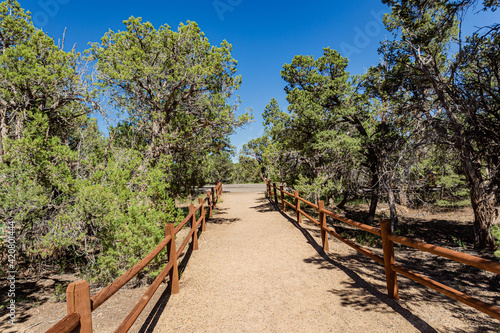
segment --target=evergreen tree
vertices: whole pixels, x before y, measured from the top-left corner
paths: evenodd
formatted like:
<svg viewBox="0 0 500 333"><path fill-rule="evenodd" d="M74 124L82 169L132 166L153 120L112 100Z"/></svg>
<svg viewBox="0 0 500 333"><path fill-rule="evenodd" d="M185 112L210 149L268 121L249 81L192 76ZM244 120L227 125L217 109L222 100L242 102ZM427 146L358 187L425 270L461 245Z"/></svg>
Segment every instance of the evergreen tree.
<svg viewBox="0 0 500 333"><path fill-rule="evenodd" d="M235 129L248 122L251 116L246 113L238 117L234 114L237 105L230 105L230 99L235 91L240 86L241 78L235 74L237 61L230 56L232 47L226 40L219 46L211 45L208 40L195 22L179 25L177 31L173 31L167 24L155 29L150 22L143 23L140 18L131 17L124 22L126 30L117 32L110 31L104 35L100 44L95 43L90 51L90 59L97 61L97 77L100 87L109 93L111 104L128 114L132 131L144 139L148 147L144 154L146 159L154 165L163 156L169 156L172 160L171 189L177 193L188 191L194 186L203 185L202 174L203 163L209 154L216 153L229 147L229 135L234 133Z"/></svg>
<svg viewBox="0 0 500 333"><path fill-rule="evenodd" d="M476 5L476 1L383 1L392 6L392 12L384 18L388 29L394 33L395 40L387 44L391 71L386 81L386 88L394 104L398 106L394 111L412 120L416 126L431 128L434 142L453 148L460 161L462 170L469 186L471 202L475 217L474 224L475 246L479 248L495 246L490 229L499 210L495 211L500 183L500 170L498 158L500 154L499 85L498 69L500 64L499 33L499 25L481 29L470 37L462 38L460 22L465 13ZM498 8L498 1L483 1L483 10L494 10Z"/></svg>

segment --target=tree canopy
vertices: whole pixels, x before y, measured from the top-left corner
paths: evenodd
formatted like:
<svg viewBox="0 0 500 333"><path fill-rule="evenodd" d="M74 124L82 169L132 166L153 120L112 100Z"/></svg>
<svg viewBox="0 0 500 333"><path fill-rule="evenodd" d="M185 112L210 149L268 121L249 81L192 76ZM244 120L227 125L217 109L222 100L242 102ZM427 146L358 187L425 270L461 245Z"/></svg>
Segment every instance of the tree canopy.
<svg viewBox="0 0 500 333"><path fill-rule="evenodd" d="M36 271L43 264L70 265L95 282L110 281L137 262L164 237L162 225L183 217L174 200L194 194L197 188L211 182L259 182L266 178L289 185L314 201L322 199L341 210L349 200L369 198L366 223L374 223L376 210L382 200L388 201L393 229L397 224L397 205L470 201L474 214L473 232L476 248L495 247L491 229L500 212L500 24L480 28L468 37L463 35L461 20L472 10L495 11L499 6L498 0L440 0L436 1L382 0L391 8L383 22L393 36L379 46L382 63L357 76L346 71L350 60L331 47L324 47L321 56L297 55L281 68L288 108L284 111L273 97L263 111L264 136L249 141L237 155L229 137L252 120L251 111L238 115L239 97L235 94L242 83L229 41L213 45L195 22L188 21L173 28L166 24L158 27L133 16L124 21L124 31L108 31L82 54L61 44L33 25L30 15L15 1L0 2L0 230L14 224L19 241L20 261ZM121 121L109 127L105 137L92 115L110 108L121 112ZM141 274L154 277L160 266L159 260Z"/></svg>
<svg viewBox="0 0 500 333"><path fill-rule="evenodd" d="M67 51L41 30L34 27L29 14L15 1L5 1L0 4L0 203L0 229L14 224L19 241L19 262L37 271L44 265L72 266L92 281L105 282L115 278L136 263L164 237L164 223L177 221L183 215L175 205L176 197L189 195L195 187L232 172L231 166L223 164L232 149L228 136L252 118L248 113L236 117L238 98L232 95L242 80L236 73L236 60L231 57L231 45L225 41L219 46L211 45L195 22L180 24L176 32L166 25L158 29L133 17L125 21L125 31L107 33L83 55L73 49ZM109 136L105 137L92 117L93 112L105 110L102 100L110 102L112 108L123 112L124 120L108 128ZM158 258L141 276L156 276L160 262Z"/></svg>
<svg viewBox="0 0 500 333"><path fill-rule="evenodd" d="M490 232L495 215L500 178L499 158L500 154L500 130L499 69L499 25L481 28L471 36L462 37L460 23L466 12L477 6L477 1L384 1L392 6L392 12L384 18L388 29L394 33L394 40L388 44L390 69L385 80L386 90L396 106L394 112L410 117L416 124L424 124L432 129L432 143L451 147L456 152L469 187L472 206L475 214L474 229L476 247L494 247L494 240ZM482 10L497 10L498 1L484 1Z"/></svg>
<svg viewBox="0 0 500 333"><path fill-rule="evenodd" d="M381 194L388 199L394 228L397 222L395 191L399 193L399 203L404 205L428 200L429 196L425 192L436 186L444 187L451 198L461 199L469 195L475 218L473 229L476 247L491 247L495 245L490 230L494 220L499 214L499 119L499 26L483 27L470 36L463 37L461 21L469 11L479 8L484 11L498 9L498 1L405 1L387 1L392 11L384 17L384 23L394 37L381 44L380 51L383 61L360 76L351 76L346 70L348 60L335 50L325 48L321 57L298 55L288 64L284 64L281 74L286 83L288 113L280 110L274 98L263 113L266 132L261 141L269 140L260 156L266 156L269 176L312 195L316 200L321 198L338 202L341 208L349 197L363 196L361 188L372 193L367 223L371 223ZM444 155L457 159L446 161Z"/></svg>

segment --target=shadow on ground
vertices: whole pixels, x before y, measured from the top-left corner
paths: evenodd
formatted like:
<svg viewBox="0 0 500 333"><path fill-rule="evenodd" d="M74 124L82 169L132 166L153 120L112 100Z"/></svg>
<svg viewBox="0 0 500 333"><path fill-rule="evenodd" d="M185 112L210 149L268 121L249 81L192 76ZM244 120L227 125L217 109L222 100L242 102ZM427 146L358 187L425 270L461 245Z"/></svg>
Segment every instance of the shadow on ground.
<svg viewBox="0 0 500 333"><path fill-rule="evenodd" d="M216 211L214 211L214 216L212 217L208 220L210 224L229 224L234 223L241 220L240 218L225 218L220 216L223 215L227 215L228 208L216 208Z"/></svg>
<svg viewBox="0 0 500 333"><path fill-rule="evenodd" d="M170 292L170 281L167 286L161 295L146 319L138 332L141 333L146 333L153 332L156 327L161 316L169 301L172 294ZM191 244L188 249L184 255L182 260L178 267L179 271L179 276L182 277L182 274L186 268L193 251Z"/></svg>
<svg viewBox="0 0 500 333"><path fill-rule="evenodd" d="M255 201L259 205L255 206L249 208L252 209L253 209L260 213L262 213L276 211L276 206L272 203L270 203L268 199L263 197L260 198Z"/></svg>
<svg viewBox="0 0 500 333"><path fill-rule="evenodd" d="M400 292L401 302L388 298L386 289L385 272L384 267L369 258L357 252L352 255L340 255L333 253L325 253L316 240L320 238L320 230L316 225L304 218L301 224L287 214L281 211L281 205L277 205L265 197L257 201L258 205L252 208L259 212L279 211L282 216L301 232L306 240L317 252L316 256L304 259L305 262L318 266L322 269L339 269L352 279L337 288L333 288L328 291L340 297L343 306L355 308L364 311L385 311L380 305L385 304L404 318L421 332L438 332L433 327L406 307L404 303L437 303L439 307L443 307L449 310L457 319L477 322L477 312L471 308L464 308L461 304L454 300L403 277L398 276L398 284ZM469 287L474 284L477 291L483 288L490 290L498 291L500 283L498 275L481 271L481 270L425 253L421 256L417 256L415 252L423 252L402 246L396 249L397 263L424 274L431 278L464 292L470 292ZM498 331L500 327L492 317L491 320L482 320L480 324L468 332ZM354 234L362 231L344 227L330 221L329 225L348 238L356 238ZM480 296L483 301L493 304L498 304L500 300L496 296ZM382 256L382 249L368 248ZM461 332L465 331L448 328L448 331ZM410 289L415 289L410 292L405 296L404 292ZM478 274L483 275L483 279L477 280ZM367 278L374 282L367 283ZM350 214L350 218L356 217Z"/></svg>
<svg viewBox="0 0 500 333"><path fill-rule="evenodd" d="M163 312L166 307L171 296L170 289L170 281L168 285L156 303L148 316L140 328L139 333L144 333L153 332ZM227 214L228 208L218 208L214 212L214 216L208 219L207 218L207 223L214 224L229 224L234 223L241 220L240 218L224 218L219 216L222 215ZM180 278L182 278L182 274L186 268L189 261L193 252L191 242L189 247L185 254L183 255L182 260L178 267L179 273ZM202 234L201 229L198 233L199 238ZM215 218L215 214L217 215Z"/></svg>
<svg viewBox="0 0 500 333"><path fill-rule="evenodd" d="M43 305L46 302L52 297L59 297L65 295L65 291L71 280L70 278L58 277L51 273L41 274L39 278L44 280L43 284L38 283L38 281L20 279L15 281L15 324L23 324L31 318L28 311L31 307ZM4 283L0 289L0 319L7 315L9 310L7 307L10 301L8 297L9 287L8 283ZM0 321L0 332L12 328L7 319ZM56 295L55 290L61 290L60 294Z"/></svg>
<svg viewBox="0 0 500 333"><path fill-rule="evenodd" d="M463 264L395 243L396 260L398 264L469 295L480 299L490 304L500 305L500 300L497 296L500 292L500 275L485 271L478 268ZM395 234L397 234L428 243L498 262L491 250L479 250L473 249L473 233L471 223L463 221L406 217L402 217ZM363 231L352 228L348 226L332 223L331 225L341 234L350 239L362 239ZM348 217L360 221L365 217L364 213L352 209L346 211ZM381 249L381 239L376 236L376 241L369 243L376 248Z"/></svg>

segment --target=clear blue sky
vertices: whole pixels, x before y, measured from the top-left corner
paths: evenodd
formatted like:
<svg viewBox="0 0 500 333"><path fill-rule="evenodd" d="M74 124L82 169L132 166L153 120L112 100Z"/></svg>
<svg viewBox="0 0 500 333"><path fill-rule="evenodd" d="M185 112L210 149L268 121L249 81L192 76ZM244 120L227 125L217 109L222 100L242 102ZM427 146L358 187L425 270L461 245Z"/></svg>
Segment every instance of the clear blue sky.
<svg viewBox="0 0 500 333"><path fill-rule="evenodd" d="M380 42L389 36L382 24L383 13L389 9L379 1L373 0L349 1L328 0L304 1L219 0L181 1L136 1L124 0L120 1L70 0L19 0L22 7L30 11L35 25L58 40L66 27L66 49L76 43L78 50L82 51L88 47L88 42L97 42L110 29L115 31L124 29L123 21L131 16L142 17L144 21L150 21L156 28L166 23L175 30L179 23L189 20L197 22L212 44L218 44L225 39L233 45L233 56L238 62L238 74L242 75L242 85L238 93L242 101L238 112L243 112L247 108L252 108L256 121L231 137L232 144L239 149L249 140L260 136L263 130L261 113L272 97L277 99L282 109L287 107L284 90L285 84L280 75L283 64L288 63L298 54L321 56L323 48L328 46L339 51L350 60L349 71L353 74L361 74L369 67L379 62L377 51ZM483 24L484 19L472 15L469 25ZM498 21L498 13L489 15L488 21ZM100 127L104 130L107 125L101 122Z"/></svg>

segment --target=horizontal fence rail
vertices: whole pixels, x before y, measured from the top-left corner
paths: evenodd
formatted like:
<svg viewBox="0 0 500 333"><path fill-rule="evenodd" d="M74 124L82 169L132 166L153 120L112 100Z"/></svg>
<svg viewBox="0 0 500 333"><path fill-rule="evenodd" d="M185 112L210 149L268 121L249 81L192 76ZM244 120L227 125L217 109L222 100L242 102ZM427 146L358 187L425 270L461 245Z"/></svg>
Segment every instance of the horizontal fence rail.
<svg viewBox="0 0 500 333"><path fill-rule="evenodd" d="M147 255L138 263L117 279L90 298L90 291L89 284L84 280L74 282L68 285L66 292L67 298L67 315L49 329L47 333L79 332L86 333L92 333L92 312L109 299L154 259L166 246L168 262L143 295L115 332L128 332L167 275L169 275L170 286L170 293L175 294L179 292L179 276L177 262L184 249L191 240L193 250L198 250L198 230L201 225L201 231L206 231L206 212L211 218L222 191L222 183L219 183L207 193L205 198L199 198L199 206L189 205L189 213L181 223L175 227L173 223L166 223L165 228L165 238ZM176 235L189 221L191 229L177 250L175 241ZM195 218L198 211L200 212L198 220ZM206 206L209 211L204 211Z"/></svg>
<svg viewBox="0 0 500 333"><path fill-rule="evenodd" d="M459 252L405 237L392 234L390 220L381 220L379 229L347 218L325 209L324 202L320 200L317 205L300 197L297 190L292 193L285 191L283 186L278 186L267 179L267 196L285 211L287 205L295 209L297 223L302 223L302 215L320 227L323 250L328 251L328 233L332 236L385 267L387 289L389 297L399 300L399 293L397 279L398 273L436 291L500 320L500 308L494 305L488 304L429 278L397 265L394 250L394 242L471 266L500 275L500 263ZM382 240L383 257L343 237L334 230L326 225L326 215L334 219L366 232L379 236ZM318 211L319 218L315 219L301 209L301 202ZM292 204L285 200L285 195L293 197L296 201ZM281 202L278 201L278 190L280 193L279 197Z"/></svg>

